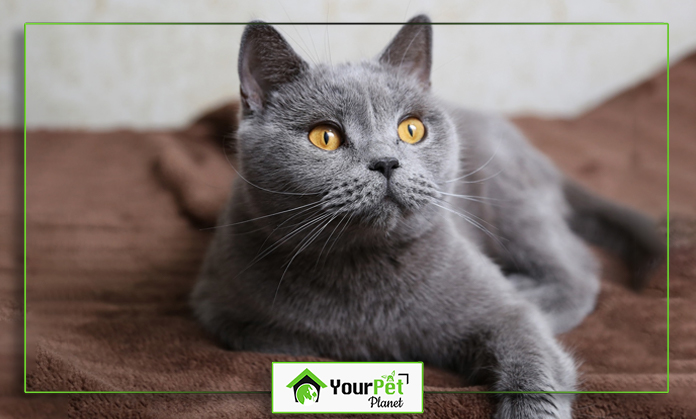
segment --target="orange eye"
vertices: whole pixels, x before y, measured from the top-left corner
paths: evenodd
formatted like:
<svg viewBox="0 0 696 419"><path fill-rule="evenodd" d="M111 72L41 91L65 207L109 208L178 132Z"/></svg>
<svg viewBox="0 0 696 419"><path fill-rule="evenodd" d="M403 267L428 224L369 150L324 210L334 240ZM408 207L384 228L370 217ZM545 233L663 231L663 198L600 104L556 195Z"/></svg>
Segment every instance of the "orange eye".
<svg viewBox="0 0 696 419"><path fill-rule="evenodd" d="M342 141L340 134L333 127L326 125L319 125L311 130L308 135L309 140L316 146L324 150L331 151L337 149L341 145Z"/></svg>
<svg viewBox="0 0 696 419"><path fill-rule="evenodd" d="M412 117L406 119L399 124L398 129L398 134L401 140L410 144L414 144L422 140L425 134L425 128L422 122L416 118Z"/></svg>

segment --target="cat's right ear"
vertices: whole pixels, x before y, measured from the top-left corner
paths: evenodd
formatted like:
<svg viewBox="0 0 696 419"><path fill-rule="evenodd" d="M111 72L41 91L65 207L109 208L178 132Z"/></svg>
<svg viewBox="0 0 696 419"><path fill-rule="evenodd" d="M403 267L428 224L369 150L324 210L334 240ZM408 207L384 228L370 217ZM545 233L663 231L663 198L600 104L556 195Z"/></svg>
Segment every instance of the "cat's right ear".
<svg viewBox="0 0 696 419"><path fill-rule="evenodd" d="M298 56L285 40L272 26L260 21L253 21L246 27L242 37L239 55L238 67L242 105L245 112L256 112L262 109L269 94L280 85L294 80L302 72L308 68L308 64Z"/></svg>

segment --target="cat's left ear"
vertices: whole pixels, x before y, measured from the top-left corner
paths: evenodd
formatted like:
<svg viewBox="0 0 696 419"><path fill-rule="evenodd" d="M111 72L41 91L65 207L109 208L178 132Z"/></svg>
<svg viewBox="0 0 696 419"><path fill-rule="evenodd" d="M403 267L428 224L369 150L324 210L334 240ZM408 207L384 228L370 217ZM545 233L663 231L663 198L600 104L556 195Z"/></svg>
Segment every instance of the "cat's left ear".
<svg viewBox="0 0 696 419"><path fill-rule="evenodd" d="M425 15L418 15L407 22L397 34L390 44L382 53L379 59L381 63L395 67L399 70L415 76L426 88L430 87L430 77L432 57L432 30L430 19Z"/></svg>
<svg viewBox="0 0 696 419"><path fill-rule="evenodd" d="M238 64L238 69L243 110L247 112L253 112L260 111L264 106L270 92L277 89L279 85L290 82L299 76L301 72L308 68L308 64L297 55L292 48L272 26L260 21L254 21L245 28L241 43Z"/></svg>

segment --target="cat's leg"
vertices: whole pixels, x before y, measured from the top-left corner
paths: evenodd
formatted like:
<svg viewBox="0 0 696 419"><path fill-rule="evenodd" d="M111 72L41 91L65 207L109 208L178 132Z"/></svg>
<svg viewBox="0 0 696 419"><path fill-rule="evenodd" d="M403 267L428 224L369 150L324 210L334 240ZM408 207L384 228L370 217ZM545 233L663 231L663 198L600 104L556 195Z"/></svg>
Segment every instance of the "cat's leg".
<svg viewBox="0 0 696 419"><path fill-rule="evenodd" d="M490 355L495 361L487 369L494 377L492 384L494 390L527 392L532 391L575 391L576 368L571 357L562 350L549 331L540 331L538 327L542 319L534 319L528 322L522 321L517 324L513 321L506 327L502 325L495 336L490 336L484 349L490 352L481 354L485 358ZM498 400L495 417L499 419L518 418L572 418L572 403L574 398L572 394L524 393L520 394L496 394Z"/></svg>
<svg viewBox="0 0 696 419"><path fill-rule="evenodd" d="M548 320L537 306L521 297L492 261L470 246L467 239L455 246L460 249L445 265L447 274L427 284L418 294L418 302L409 307L412 314L408 322L417 324L418 337L408 340L419 349L418 358L441 367L454 369L465 376L471 384L486 384L491 391L500 392L494 396L497 400L495 418L500 419L526 418L555 419L570 419L574 395L549 392L571 392L576 390L577 375L575 362L556 340ZM414 328L405 326L409 331Z"/></svg>
<svg viewBox="0 0 696 419"><path fill-rule="evenodd" d="M537 203L517 206L514 214L508 214L500 225L502 236L499 258L502 262L508 278L525 297L539 307L548 319L555 334L565 332L579 324L594 307L599 287L599 271L598 264L587 245L571 231L560 211L543 208Z"/></svg>
<svg viewBox="0 0 696 419"><path fill-rule="evenodd" d="M464 341L460 343L459 353L455 353L454 361L462 373L468 376L471 382L488 384L492 391L509 392L522 392L513 394L499 393L495 395L497 401L495 419L529 418L542 419L554 418L570 419L574 394L540 393L528 393L533 392L574 391L576 383L576 368L573 360L557 343L546 321L536 308L525 302L518 302L500 307L491 307L488 313L482 312Z"/></svg>

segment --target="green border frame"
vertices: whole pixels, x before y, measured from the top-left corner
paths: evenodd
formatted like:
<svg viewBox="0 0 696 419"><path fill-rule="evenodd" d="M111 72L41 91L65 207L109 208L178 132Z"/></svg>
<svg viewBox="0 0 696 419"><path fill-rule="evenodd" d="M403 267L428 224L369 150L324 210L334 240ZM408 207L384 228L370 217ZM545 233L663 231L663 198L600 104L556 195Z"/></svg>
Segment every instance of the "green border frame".
<svg viewBox="0 0 696 419"><path fill-rule="evenodd" d="M27 288L26 284L27 274L27 183L26 179L27 145L26 141L27 131L26 115L27 111L26 96L27 89L26 68L26 42L27 26L48 25L210 25L246 25L250 22L25 22L23 27L24 67L23 73L24 81L24 94L23 113L24 117L23 166L24 181L23 204L24 209L23 224L23 275L24 279L23 294L23 318L24 340L23 352L24 382L24 394L31 394L268 394L272 391L37 391L27 390ZM670 337L669 326L670 318L669 253L670 212L669 207L669 71L670 66L669 51L669 23L665 22L431 22L430 25L557 25L569 26L574 25L662 25L667 27L667 55L666 59L667 89L667 218L666 222L667 236L666 250L667 288L667 389L662 391L552 391L524 392L514 391L510 392L498 391L424 391L423 394L665 394L669 393L670 384L669 375L669 341ZM273 25L396 25L401 26L408 23L401 22L264 22Z"/></svg>
<svg viewBox="0 0 696 419"><path fill-rule="evenodd" d="M272 362L271 375L271 413L274 414L423 414L425 410L425 401L424 397L425 391L425 384L424 363L420 361L397 361L391 362L387 361L383 362L337 362L339 361L315 362L289 361L279 361L277 362ZM274 395L273 391L274 369L275 364L301 364L305 365L310 364L421 364L422 384L421 392L422 406L422 411L400 411L396 412L392 411L347 412L274 412Z"/></svg>

